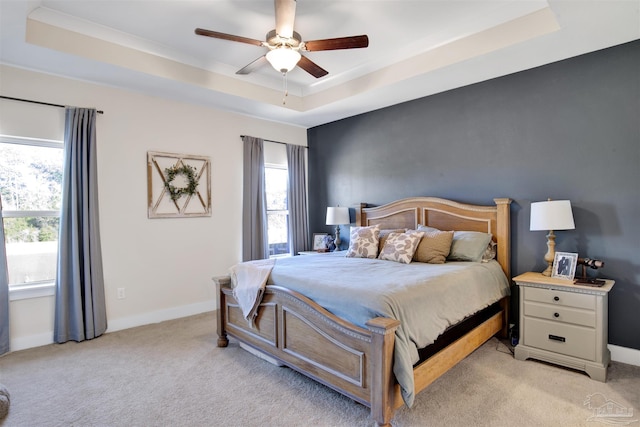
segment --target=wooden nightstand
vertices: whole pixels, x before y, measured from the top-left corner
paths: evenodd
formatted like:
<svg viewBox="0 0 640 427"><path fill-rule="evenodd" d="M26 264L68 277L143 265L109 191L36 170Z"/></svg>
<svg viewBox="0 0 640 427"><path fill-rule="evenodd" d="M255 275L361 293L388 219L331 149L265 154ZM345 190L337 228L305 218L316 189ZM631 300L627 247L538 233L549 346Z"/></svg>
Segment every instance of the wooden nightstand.
<svg viewBox="0 0 640 427"><path fill-rule="evenodd" d="M607 347L608 341L608 294L615 282L607 279L602 287L581 286L570 281L544 276L540 273L527 272L513 279L520 288L519 343L515 349L515 359L522 360L532 358L584 371L594 380L605 382L610 358L610 352Z"/></svg>

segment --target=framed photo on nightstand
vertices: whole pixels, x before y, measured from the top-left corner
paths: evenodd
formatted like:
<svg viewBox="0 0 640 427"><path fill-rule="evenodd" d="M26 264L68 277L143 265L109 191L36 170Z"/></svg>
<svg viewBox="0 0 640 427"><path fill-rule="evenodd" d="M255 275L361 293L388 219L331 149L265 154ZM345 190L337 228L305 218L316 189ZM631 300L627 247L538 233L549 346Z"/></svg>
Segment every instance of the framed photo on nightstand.
<svg viewBox="0 0 640 427"><path fill-rule="evenodd" d="M313 236L313 250L316 251L320 250L327 249L324 239L327 234L328 233L314 233Z"/></svg>
<svg viewBox="0 0 640 427"><path fill-rule="evenodd" d="M578 254L576 253L556 252L555 254L552 271L552 277L565 279L570 280L574 279L578 256Z"/></svg>

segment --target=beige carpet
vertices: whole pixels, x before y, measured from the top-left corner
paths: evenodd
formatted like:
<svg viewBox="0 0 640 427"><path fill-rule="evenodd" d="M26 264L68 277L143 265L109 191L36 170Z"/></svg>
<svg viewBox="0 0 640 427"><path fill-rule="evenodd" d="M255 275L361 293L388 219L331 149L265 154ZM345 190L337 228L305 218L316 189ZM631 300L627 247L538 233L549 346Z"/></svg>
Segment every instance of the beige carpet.
<svg viewBox="0 0 640 427"><path fill-rule="evenodd" d="M88 342L46 346L8 354L0 359L0 383L4 383L11 394L11 408L2 426L346 426L372 426L368 409L288 369L274 366L240 349L235 342L225 349L216 348L215 320L213 312L200 315L112 333ZM585 374L533 361L515 361L506 345L497 339L492 339L420 394L413 409L399 409L393 421L394 426L605 426L608 419L595 417L593 408L607 399L634 414L622 420L640 427L640 368L612 362L607 383L592 382ZM593 394L591 408L583 403Z"/></svg>

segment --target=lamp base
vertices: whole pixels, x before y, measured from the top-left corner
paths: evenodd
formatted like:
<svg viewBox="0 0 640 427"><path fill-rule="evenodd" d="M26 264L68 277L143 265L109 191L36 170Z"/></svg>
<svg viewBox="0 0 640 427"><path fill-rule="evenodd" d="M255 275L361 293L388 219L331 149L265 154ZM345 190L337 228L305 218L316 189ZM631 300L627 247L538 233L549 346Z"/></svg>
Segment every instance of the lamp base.
<svg viewBox="0 0 640 427"><path fill-rule="evenodd" d="M550 277L552 276L553 264L555 256L555 239L556 237L553 230L549 230L549 232L546 237L547 237L547 251L543 259L547 262L547 268L541 273L545 276Z"/></svg>
<svg viewBox="0 0 640 427"><path fill-rule="evenodd" d="M333 251L339 251L341 250L340 245L341 245L340 232L340 227L338 224L336 227L335 234L336 236L334 242L335 246L335 250Z"/></svg>

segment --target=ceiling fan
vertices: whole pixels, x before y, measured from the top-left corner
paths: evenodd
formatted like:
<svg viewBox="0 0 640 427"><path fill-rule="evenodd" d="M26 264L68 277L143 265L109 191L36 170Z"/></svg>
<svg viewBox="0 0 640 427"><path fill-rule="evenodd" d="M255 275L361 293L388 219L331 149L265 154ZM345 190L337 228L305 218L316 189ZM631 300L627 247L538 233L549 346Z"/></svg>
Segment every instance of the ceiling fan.
<svg viewBox="0 0 640 427"><path fill-rule="evenodd" d="M299 51L308 52L360 48L366 48L368 44L368 36L364 35L309 41L302 41L300 34L293 30L295 17L296 0L274 0L275 6L276 28L268 32L264 41L199 28L195 29L195 34L204 36L250 44L268 48L268 52L264 55L237 71L236 74L248 74L268 61L277 71L285 74L290 71L297 65L316 78L324 77L328 72L306 57L301 55Z"/></svg>

